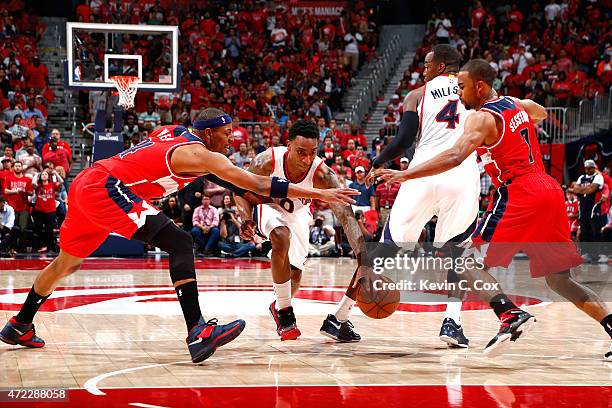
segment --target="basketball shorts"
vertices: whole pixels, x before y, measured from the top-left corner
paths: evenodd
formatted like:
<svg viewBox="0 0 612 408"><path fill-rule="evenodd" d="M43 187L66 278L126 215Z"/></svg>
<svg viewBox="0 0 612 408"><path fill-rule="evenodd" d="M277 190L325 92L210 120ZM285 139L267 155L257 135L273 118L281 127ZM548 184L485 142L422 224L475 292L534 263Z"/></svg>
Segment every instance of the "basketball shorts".
<svg viewBox="0 0 612 408"><path fill-rule="evenodd" d="M389 243L391 242L412 248L417 243L423 229L433 216L437 216L434 243L438 248L448 241L458 239L467 240L473 231L474 223L478 215L478 200L480 192L480 177L476 163L465 163L439 175L404 181L401 186L384 228L380 241Z"/></svg>
<svg viewBox="0 0 612 408"><path fill-rule="evenodd" d="M99 166L94 165L80 173L73 181L68 196L68 210L65 220L60 229L60 248L73 256L85 258L95 251L110 233L116 233L128 239L144 224L148 215L155 215L160 212L157 208L135 194L119 180L110 175L108 171Z"/></svg>
<svg viewBox="0 0 612 408"><path fill-rule="evenodd" d="M270 205L264 204L256 207L254 211L254 220L257 224L259 232L265 237L269 239L271 232L278 227L287 227L290 233L289 260L291 265L303 271L308 254L309 244L309 222L312 221L312 215L307 211L301 211L294 213L288 213L278 209ZM273 248L268 254L268 257L272 257Z"/></svg>
<svg viewBox="0 0 612 408"><path fill-rule="evenodd" d="M481 252L484 256L484 264L489 267L507 267L517 252L522 251L529 257L531 277L540 277L549 274L564 271L582 264L582 259L571 239L563 192L556 180L546 174L528 174L519 177L499 187L495 195L472 237L473 245L477 248L482 248Z"/></svg>

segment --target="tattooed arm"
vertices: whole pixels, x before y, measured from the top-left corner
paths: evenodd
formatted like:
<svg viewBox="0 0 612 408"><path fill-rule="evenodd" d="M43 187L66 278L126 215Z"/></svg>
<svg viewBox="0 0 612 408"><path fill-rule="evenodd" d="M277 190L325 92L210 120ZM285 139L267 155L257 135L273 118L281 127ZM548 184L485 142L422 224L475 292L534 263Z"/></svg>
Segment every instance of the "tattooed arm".
<svg viewBox="0 0 612 408"><path fill-rule="evenodd" d="M351 207L334 204L329 204L334 214L338 219L344 230L350 245L358 259L361 254L365 254L365 240ZM339 188L341 185L335 174L330 168L323 164L320 168L315 176L314 187L323 189L326 188Z"/></svg>
<svg viewBox="0 0 612 408"><path fill-rule="evenodd" d="M248 240L252 239L256 231L256 226L252 218L253 211L253 206L261 203L272 202L271 198L248 192L241 197L237 195L234 195L235 202L237 206L238 212L243 222L241 229L241 237ZM272 153L270 148L256 156L247 170L248 171L257 175L268 176L272 173Z"/></svg>

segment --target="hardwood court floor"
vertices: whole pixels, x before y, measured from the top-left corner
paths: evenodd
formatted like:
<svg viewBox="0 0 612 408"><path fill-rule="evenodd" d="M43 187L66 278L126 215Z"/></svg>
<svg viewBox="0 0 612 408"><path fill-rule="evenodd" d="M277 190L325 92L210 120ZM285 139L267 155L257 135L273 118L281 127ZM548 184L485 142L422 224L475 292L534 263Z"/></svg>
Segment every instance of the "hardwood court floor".
<svg viewBox="0 0 612 408"><path fill-rule="evenodd" d="M484 357L481 350L497 330L498 322L486 305L471 302L462 315L464 329L472 344L469 349L449 349L437 337L443 313L442 297L430 297L427 304L403 303L397 313L386 319L373 321L354 309L351 319L363 339L360 343L338 344L320 335L319 328L327 313L333 313L356 266L350 259L310 259L294 306L302 336L297 341L281 342L267 309L273 297L269 267L266 260L197 260L201 307L206 318L216 317L222 322L244 317L248 326L237 340L220 349L201 366L191 365L185 343L186 330L166 268L168 259L143 259L91 259L81 271L65 280L45 304L35 321L38 334L48 342L44 349L33 350L0 344L0 387L64 387L70 389L70 406L160 406L167 407L200 406L286 407L293 406L453 406L546 406L553 398L558 406L609 406L612 399L612 364L601 360L610 343L600 325L545 289L543 279L529 279L526 261L515 261L510 270L496 272L503 287L519 298L538 319L535 329L497 358ZM15 313L45 260L0 260L0 316L2 324ZM579 280L589 284L607 300L612 299L611 266L587 266L575 272ZM40 403L21 406L47 406Z"/></svg>

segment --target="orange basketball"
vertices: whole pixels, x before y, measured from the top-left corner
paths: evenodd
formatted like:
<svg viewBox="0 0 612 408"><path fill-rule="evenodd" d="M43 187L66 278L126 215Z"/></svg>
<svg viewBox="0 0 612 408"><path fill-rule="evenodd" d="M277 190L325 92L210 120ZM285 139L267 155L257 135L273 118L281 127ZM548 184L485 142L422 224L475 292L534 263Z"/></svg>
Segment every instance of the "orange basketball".
<svg viewBox="0 0 612 408"><path fill-rule="evenodd" d="M378 319L382 319L387 317L394 313L400 302L400 292L395 289L391 290L380 284L383 283L395 283L389 278L382 275L378 275L372 280L375 285L374 287L367 287L361 285L357 294L357 303L362 312L370 318ZM382 281L377 284L376 281Z"/></svg>

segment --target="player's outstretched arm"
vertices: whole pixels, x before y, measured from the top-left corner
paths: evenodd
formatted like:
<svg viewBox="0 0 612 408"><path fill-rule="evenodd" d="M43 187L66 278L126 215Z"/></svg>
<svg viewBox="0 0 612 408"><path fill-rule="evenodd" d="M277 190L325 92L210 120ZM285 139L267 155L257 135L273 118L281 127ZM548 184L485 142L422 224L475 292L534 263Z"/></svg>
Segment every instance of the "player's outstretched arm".
<svg viewBox="0 0 612 408"><path fill-rule="evenodd" d="M211 173L224 180L240 188L246 189L261 195L272 197L279 197L320 199L327 202L348 205L354 203L352 196L359 195L357 190L347 188L324 190L301 187L279 178L262 176L248 172L236 166L223 154L213 152L198 144L191 144L177 148L171 156L171 167L175 173L186 175L203 175L207 173Z"/></svg>
<svg viewBox="0 0 612 408"><path fill-rule="evenodd" d="M494 143L498 139L496 123L494 118L491 114L484 112L476 112L468 117L466 121L463 135L457 141L453 147L432 158L428 161L413 168L402 171L398 171L386 169L377 169L374 176L387 182L401 182L407 180L435 175L446 171L459 165L481 145Z"/></svg>
<svg viewBox="0 0 612 408"><path fill-rule="evenodd" d="M394 160L404 154L407 149L410 148L415 141L419 130L419 117L417 113L418 103L422 97L424 90L423 86L408 93L403 103L403 113L397 134L390 143L374 160L372 166L373 170L381 167L388 162ZM371 172L366 178L366 184L369 186L371 182Z"/></svg>

